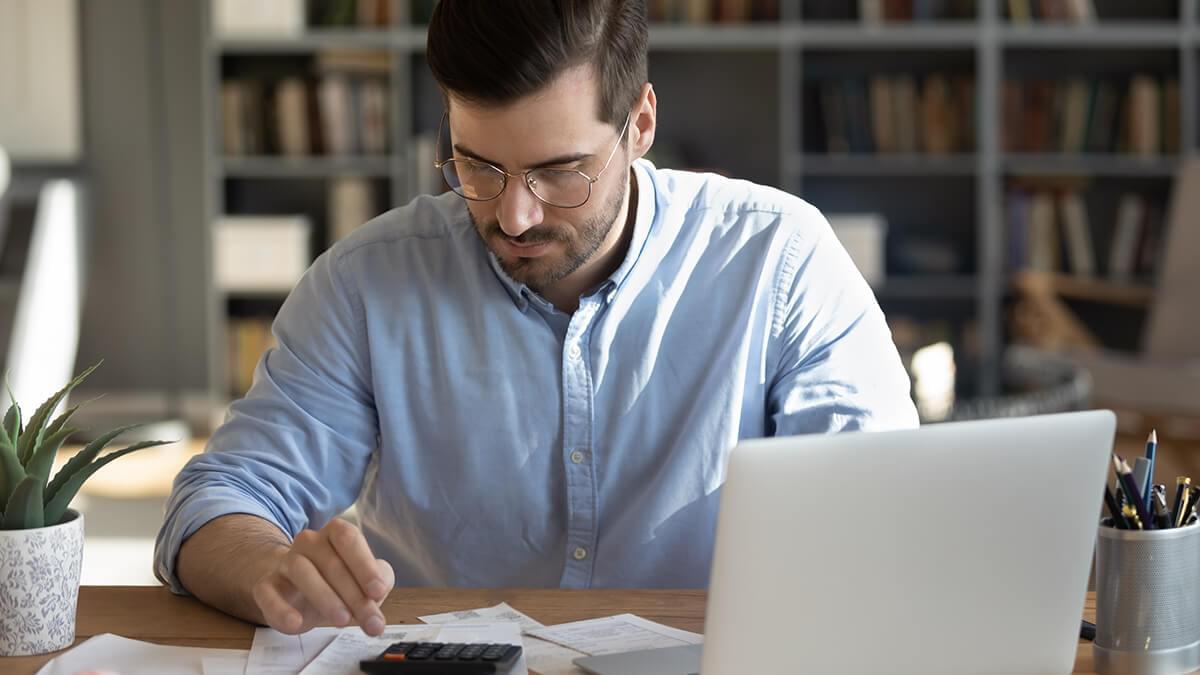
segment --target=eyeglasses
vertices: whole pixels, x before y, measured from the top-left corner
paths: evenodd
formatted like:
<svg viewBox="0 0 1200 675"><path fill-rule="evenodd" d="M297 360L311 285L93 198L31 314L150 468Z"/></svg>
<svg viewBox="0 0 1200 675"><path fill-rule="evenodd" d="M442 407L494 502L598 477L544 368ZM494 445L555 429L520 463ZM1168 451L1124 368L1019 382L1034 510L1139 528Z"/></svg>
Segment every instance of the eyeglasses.
<svg viewBox="0 0 1200 675"><path fill-rule="evenodd" d="M453 158L434 162L435 167L439 168L448 186L459 196L472 201L488 201L498 198L506 187L509 178L521 178L534 196L541 202L556 208L577 208L584 205L590 198L593 184L597 182L611 162L626 132L631 118L629 114L603 168L593 178L579 170L536 168L520 173L509 173L489 163L469 158ZM439 127L436 148L441 148L442 130L448 115L444 112Z"/></svg>

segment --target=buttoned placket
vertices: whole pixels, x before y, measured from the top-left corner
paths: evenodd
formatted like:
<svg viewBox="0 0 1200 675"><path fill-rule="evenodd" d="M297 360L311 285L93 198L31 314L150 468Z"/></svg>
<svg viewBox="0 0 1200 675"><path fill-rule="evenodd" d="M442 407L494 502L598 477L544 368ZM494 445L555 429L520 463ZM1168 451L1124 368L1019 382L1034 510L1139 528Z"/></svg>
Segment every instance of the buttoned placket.
<svg viewBox="0 0 1200 675"><path fill-rule="evenodd" d="M563 459L567 496L567 534L565 564L560 585L570 588L585 588L590 586L596 558L598 503L594 457L594 394L589 349L591 330L606 296L595 294L583 298L568 325L562 352L563 401Z"/></svg>

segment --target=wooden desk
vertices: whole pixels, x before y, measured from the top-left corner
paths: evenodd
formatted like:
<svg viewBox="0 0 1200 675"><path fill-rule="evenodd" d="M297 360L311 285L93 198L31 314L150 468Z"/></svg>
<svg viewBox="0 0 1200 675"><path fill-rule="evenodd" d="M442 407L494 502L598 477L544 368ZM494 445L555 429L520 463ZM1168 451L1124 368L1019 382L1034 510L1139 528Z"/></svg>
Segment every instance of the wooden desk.
<svg viewBox="0 0 1200 675"><path fill-rule="evenodd" d="M496 590L406 589L394 591L383 607L389 623L418 623L417 616L492 605L504 601L545 624L553 624L630 612L654 621L691 631L702 632L705 596L703 591L642 590ZM249 649L253 637L253 626L211 609L192 599L173 596L163 587L83 587L80 594L77 625L77 642L97 634L109 632L131 638L170 645ZM0 671L7 673L33 673L52 657L48 656L0 658ZM1080 642L1075 673L1093 673L1090 644ZM1084 615L1090 619L1094 617L1094 597L1089 593Z"/></svg>

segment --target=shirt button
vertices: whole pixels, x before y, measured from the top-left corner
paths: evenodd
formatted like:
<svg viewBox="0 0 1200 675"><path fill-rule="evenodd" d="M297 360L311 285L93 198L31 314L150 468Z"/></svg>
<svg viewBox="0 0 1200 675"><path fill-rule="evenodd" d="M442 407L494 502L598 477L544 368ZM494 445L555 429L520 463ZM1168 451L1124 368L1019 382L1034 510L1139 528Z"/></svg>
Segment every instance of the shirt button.
<svg viewBox="0 0 1200 675"><path fill-rule="evenodd" d="M578 450L571 452L570 457L571 461L576 464L580 464L584 459L584 453Z"/></svg>
<svg viewBox="0 0 1200 675"><path fill-rule="evenodd" d="M574 551L573 556L576 560L584 560L588 554L586 549L581 547L577 547Z"/></svg>
<svg viewBox="0 0 1200 675"><path fill-rule="evenodd" d="M578 344L572 344L568 350L568 355L570 359L575 360L580 359L582 355L582 351Z"/></svg>

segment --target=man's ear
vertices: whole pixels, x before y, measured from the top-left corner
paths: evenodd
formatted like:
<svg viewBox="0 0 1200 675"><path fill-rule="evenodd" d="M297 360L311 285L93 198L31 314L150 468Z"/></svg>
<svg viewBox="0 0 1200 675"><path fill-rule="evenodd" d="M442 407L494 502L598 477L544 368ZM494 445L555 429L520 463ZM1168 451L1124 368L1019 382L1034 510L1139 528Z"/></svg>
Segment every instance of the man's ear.
<svg viewBox="0 0 1200 675"><path fill-rule="evenodd" d="M657 105L655 93L652 84L648 82L643 84L641 94L631 114L630 129L630 161L643 157L649 150L653 144L656 131L656 113Z"/></svg>

